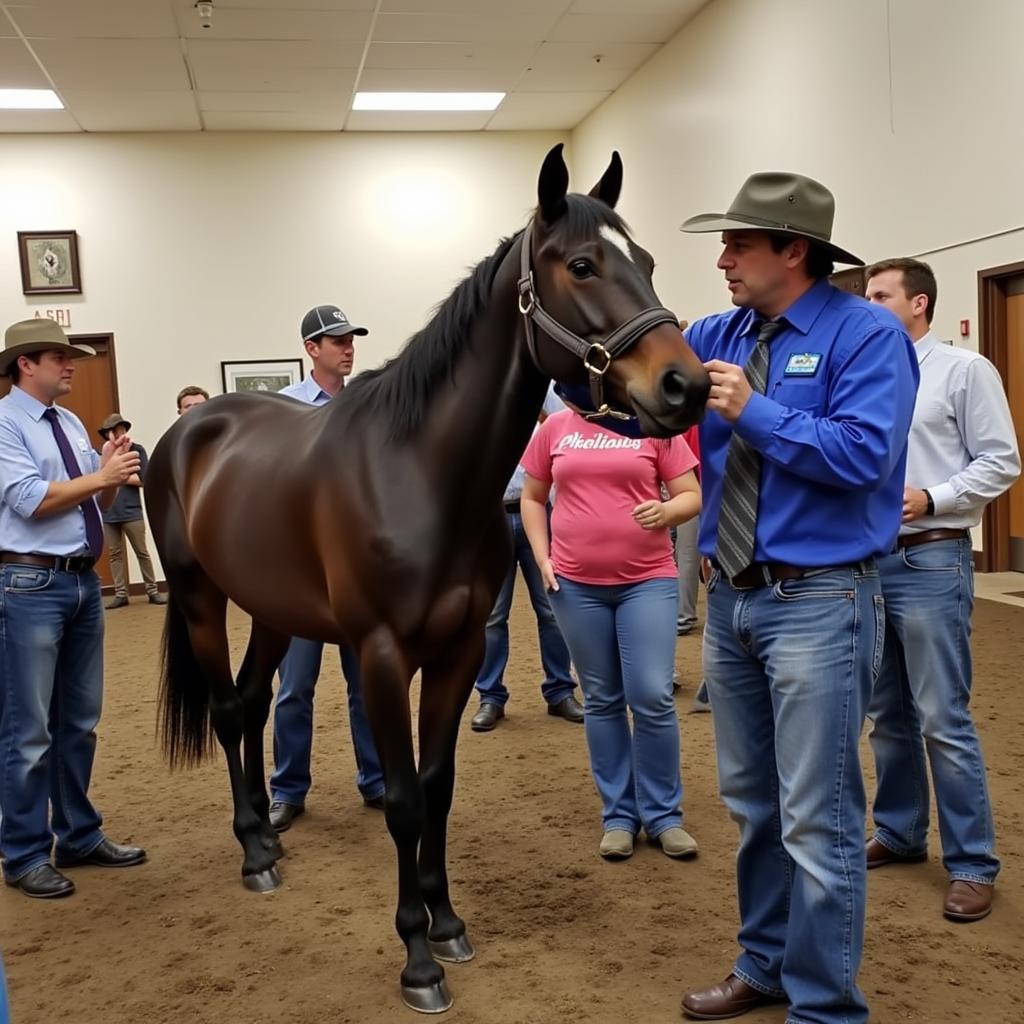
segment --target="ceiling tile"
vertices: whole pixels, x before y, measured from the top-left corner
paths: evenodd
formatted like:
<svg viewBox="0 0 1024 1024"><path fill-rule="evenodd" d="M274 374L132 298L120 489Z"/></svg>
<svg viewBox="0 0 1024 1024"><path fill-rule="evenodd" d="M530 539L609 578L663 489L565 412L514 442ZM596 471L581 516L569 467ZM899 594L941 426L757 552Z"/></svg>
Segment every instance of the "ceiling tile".
<svg viewBox="0 0 1024 1024"><path fill-rule="evenodd" d="M677 15L641 15L632 13L626 14L607 15L585 14L569 14L562 18L546 38L553 42L636 43L662 43L674 36L685 20Z"/></svg>
<svg viewBox="0 0 1024 1024"><path fill-rule="evenodd" d="M352 111L345 127L350 131L391 131L395 132L416 131L482 130L491 114L487 111L459 112L400 112Z"/></svg>
<svg viewBox="0 0 1024 1024"><path fill-rule="evenodd" d="M204 29L197 17L182 18L182 33L186 38L208 40L301 40L365 42L372 20L372 13L366 11L304 10L222 10L218 2L215 9L210 29Z"/></svg>
<svg viewBox="0 0 1024 1024"><path fill-rule="evenodd" d="M448 13L476 15L482 13L514 13L536 14L559 13L568 8L569 0L383 0L381 7L382 12L417 13Z"/></svg>
<svg viewBox="0 0 1024 1024"><path fill-rule="evenodd" d="M639 15L678 15L680 19L689 18L711 0L572 0L569 13L621 15L627 4L630 11Z"/></svg>
<svg viewBox="0 0 1024 1024"><path fill-rule="evenodd" d="M631 71L635 70L661 48L655 43L613 43L598 45L582 42L545 42L528 63L536 70L561 68L572 62L592 62Z"/></svg>
<svg viewBox="0 0 1024 1024"><path fill-rule="evenodd" d="M449 91L508 92L514 87L521 74L521 67L511 67L502 69L471 68L465 69L408 69L366 68L359 79L359 90L364 91Z"/></svg>
<svg viewBox="0 0 1024 1024"><path fill-rule="evenodd" d="M242 67L218 65L214 63L201 69L195 68L196 84L201 91L268 92L351 92L355 84L356 70L351 68L262 67L255 65Z"/></svg>
<svg viewBox="0 0 1024 1024"><path fill-rule="evenodd" d="M203 120L207 130L244 131L341 131L345 120L345 109L339 109L333 112L323 111L282 112L266 111L212 112L203 114Z"/></svg>
<svg viewBox="0 0 1024 1024"><path fill-rule="evenodd" d="M416 69L422 68L445 70L467 69L504 70L521 70L527 63L537 48L532 44L428 43L375 43L369 47L365 67L371 68Z"/></svg>
<svg viewBox="0 0 1024 1024"><path fill-rule="evenodd" d="M376 5L376 0L214 0L215 5L214 20L221 11L250 10L273 10L304 11L319 10L372 12ZM180 18L184 16L198 17L193 9L195 0L172 0ZM103 2L103 0L92 0L92 2Z"/></svg>
<svg viewBox="0 0 1024 1024"><path fill-rule="evenodd" d="M201 124L191 91L120 91L75 91L65 95L68 108L86 131L199 131Z"/></svg>
<svg viewBox="0 0 1024 1024"><path fill-rule="evenodd" d="M40 133L75 132L81 130L70 113L66 111L22 111L0 110L0 133Z"/></svg>
<svg viewBox="0 0 1024 1024"><path fill-rule="evenodd" d="M563 66L538 69L529 67L517 84L516 91L521 92L602 91L612 91L619 87L631 74L628 70L603 64L595 64L592 60L568 62Z"/></svg>
<svg viewBox="0 0 1024 1024"><path fill-rule="evenodd" d="M606 92L516 93L506 97L487 125L488 130L567 130L574 127L611 94Z"/></svg>
<svg viewBox="0 0 1024 1024"><path fill-rule="evenodd" d="M494 42L501 41L510 43L525 42L540 43L548 34L557 20L557 14L548 13L524 14L496 12L487 14L379 14L374 30L374 40L382 42Z"/></svg>
<svg viewBox="0 0 1024 1024"><path fill-rule="evenodd" d="M8 5L8 10L18 28L26 37L72 39L97 38L177 38L177 27L170 5L151 0L50 0L30 6Z"/></svg>
<svg viewBox="0 0 1024 1024"><path fill-rule="evenodd" d="M60 90L87 89L188 89L190 84L178 40L145 40L79 39L75 40L35 40L32 46Z"/></svg>
<svg viewBox="0 0 1024 1024"><path fill-rule="evenodd" d="M351 89L333 93L292 91L286 92L254 91L205 91L199 93L200 108L205 112L304 112L316 113L331 112L347 108L351 98Z"/></svg>
<svg viewBox="0 0 1024 1024"><path fill-rule="evenodd" d="M247 41L200 39L187 42L187 52L193 68L228 67L287 67L316 69L337 68L358 68L364 47L361 43L325 42L310 40L265 41L261 40Z"/></svg>
<svg viewBox="0 0 1024 1024"><path fill-rule="evenodd" d="M46 89L52 86L25 45L18 39L0 39L0 88L26 88L30 89L41 88Z"/></svg>

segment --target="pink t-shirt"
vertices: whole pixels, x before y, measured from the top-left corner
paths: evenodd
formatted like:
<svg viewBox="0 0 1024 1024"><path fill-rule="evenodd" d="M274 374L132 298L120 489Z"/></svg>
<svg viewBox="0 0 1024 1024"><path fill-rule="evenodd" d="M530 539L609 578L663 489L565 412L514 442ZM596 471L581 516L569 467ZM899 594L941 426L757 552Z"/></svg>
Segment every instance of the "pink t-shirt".
<svg viewBox="0 0 1024 1024"><path fill-rule="evenodd" d="M548 417L534 435L521 462L529 475L542 482L555 484L556 496L553 506L551 560L556 573L579 583L615 585L677 575L668 529L644 530L632 517L633 508L647 500L660 500L660 485L695 468L697 460L681 437L661 439L623 437L586 421L570 409Z"/></svg>

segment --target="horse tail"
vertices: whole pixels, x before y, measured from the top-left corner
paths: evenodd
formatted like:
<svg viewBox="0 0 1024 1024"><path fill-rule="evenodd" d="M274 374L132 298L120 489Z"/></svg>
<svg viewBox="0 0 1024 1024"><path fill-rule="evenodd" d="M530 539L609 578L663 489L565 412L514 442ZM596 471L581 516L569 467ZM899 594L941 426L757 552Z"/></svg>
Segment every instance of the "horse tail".
<svg viewBox="0 0 1024 1024"><path fill-rule="evenodd" d="M192 646L185 614L170 588L162 641L160 697L162 720L162 739L165 752L172 767L186 767L198 764L212 752L214 744L209 708L209 687L205 674Z"/></svg>

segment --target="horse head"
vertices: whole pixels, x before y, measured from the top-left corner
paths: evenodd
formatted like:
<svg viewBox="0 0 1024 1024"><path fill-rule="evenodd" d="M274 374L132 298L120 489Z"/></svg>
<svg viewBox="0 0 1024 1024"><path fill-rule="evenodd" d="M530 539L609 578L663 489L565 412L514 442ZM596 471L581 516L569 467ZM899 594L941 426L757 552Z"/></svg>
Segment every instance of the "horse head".
<svg viewBox="0 0 1024 1024"><path fill-rule="evenodd" d="M646 435L670 437L700 421L710 386L708 373L682 337L675 315L663 307L652 286L654 260L630 235L628 228L614 210L622 186L622 162L615 152L607 170L588 195L568 194L568 174L560 143L548 153L539 176L537 210L523 237L519 290L528 343L534 360L545 374L566 385L589 385L593 407L603 413L624 417L634 414Z"/></svg>

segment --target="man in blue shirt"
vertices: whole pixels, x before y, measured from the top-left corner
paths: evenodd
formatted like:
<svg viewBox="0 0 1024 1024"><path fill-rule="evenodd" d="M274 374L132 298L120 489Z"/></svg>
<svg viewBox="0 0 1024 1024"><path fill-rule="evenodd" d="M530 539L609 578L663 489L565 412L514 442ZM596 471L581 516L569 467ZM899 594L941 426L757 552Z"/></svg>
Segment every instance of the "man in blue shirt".
<svg viewBox="0 0 1024 1024"><path fill-rule="evenodd" d="M6 330L0 373L14 378L10 394L0 401L0 676L0 846L5 881L30 897L53 898L71 895L75 884L49 863L55 836L57 869L89 864L118 868L143 862L144 850L111 842L101 831L102 818L88 797L103 690L103 617L99 578L92 567L102 551L103 533L99 507L109 507L121 485L140 469L128 435L106 442L99 457L91 447L80 419L54 401L70 392L75 359L95 355L91 347L70 344L59 326L46 318L18 322Z"/></svg>
<svg viewBox="0 0 1024 1024"><path fill-rule="evenodd" d="M314 695L322 661L323 643L297 637L293 639L279 669L280 685L275 705L273 745L275 768L270 781L271 793L270 822L279 833L287 830L304 811L305 798L311 783L311 758ZM345 378L351 374L354 361L354 335L368 335L366 327L353 326L338 306L324 305L312 308L304 317L300 328L304 347L314 366L308 378L282 389L279 393L316 406L327 404L344 386ZM362 700L360 671L356 653L344 644L339 647L342 668L348 687L349 723L357 766L357 785L366 805L381 810L385 788L383 773Z"/></svg>
<svg viewBox="0 0 1024 1024"><path fill-rule="evenodd" d="M892 549L900 522L907 441L918 377L911 342L894 316L828 284L834 261L862 264L830 241L835 202L827 188L798 174L753 174L726 213L690 218L682 230L720 233L723 249L716 265L723 271L736 309L700 320L687 330L687 339L710 373L712 386L700 437L704 496L699 547L711 563L703 664L713 706L721 795L741 831L737 862L741 953L728 979L683 997L683 1012L693 1019L726 1019L768 1002L789 1002L788 1024L865 1024L868 1007L856 983L863 942L865 899L865 796L858 756L859 735L884 644L884 611L875 557Z"/></svg>

